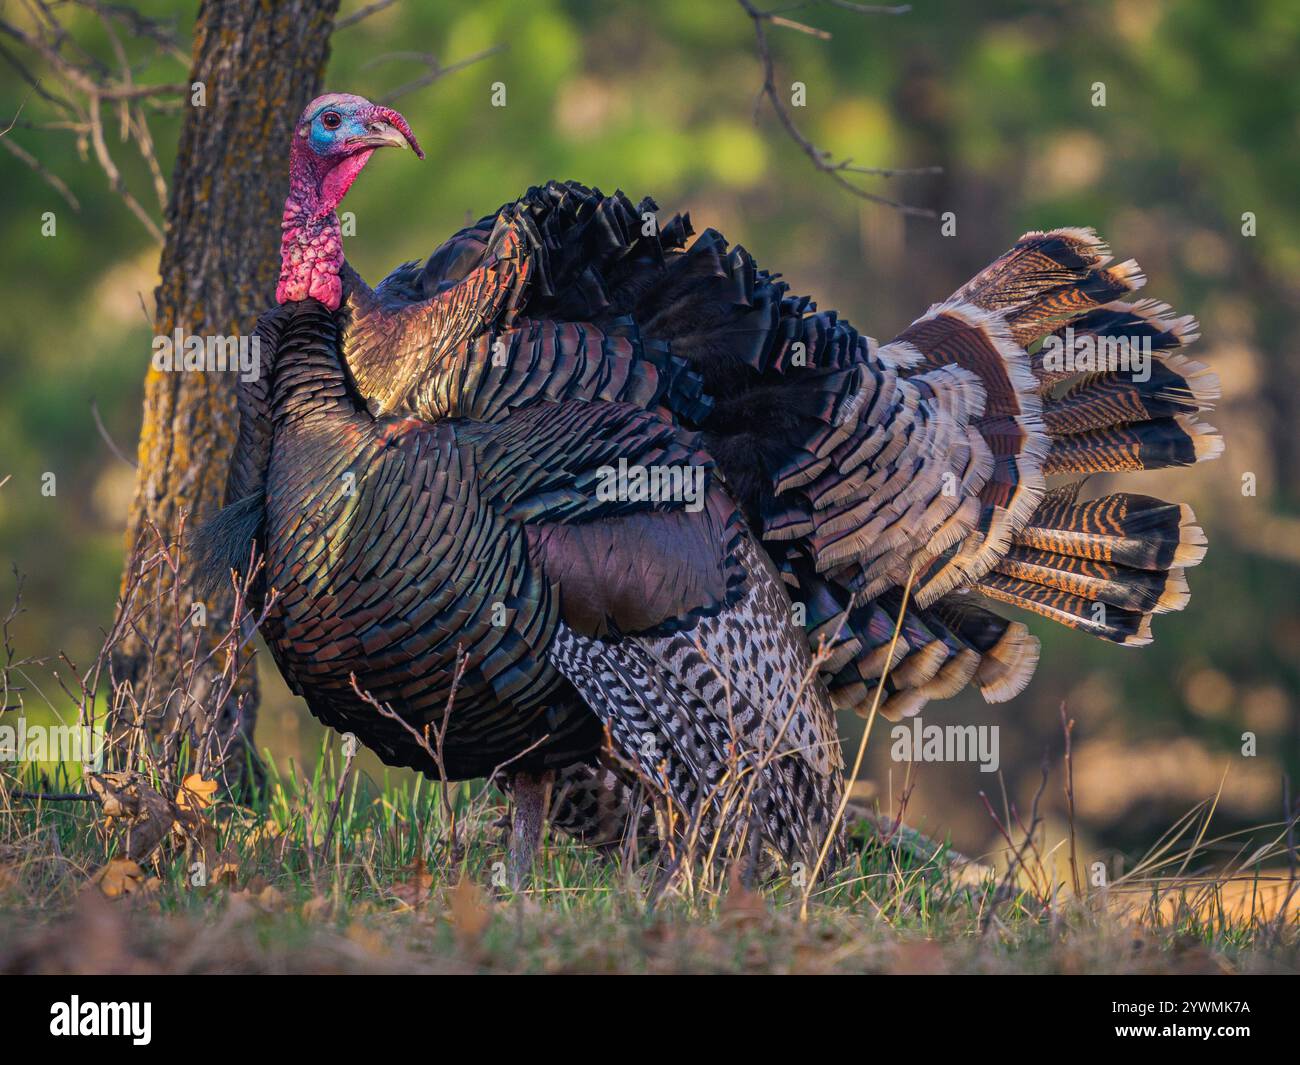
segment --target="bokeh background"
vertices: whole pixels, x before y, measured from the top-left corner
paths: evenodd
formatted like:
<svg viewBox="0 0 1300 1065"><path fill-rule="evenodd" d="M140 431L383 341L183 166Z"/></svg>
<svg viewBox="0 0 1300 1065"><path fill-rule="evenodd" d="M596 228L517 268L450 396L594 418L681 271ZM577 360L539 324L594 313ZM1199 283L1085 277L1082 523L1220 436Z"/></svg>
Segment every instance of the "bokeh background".
<svg viewBox="0 0 1300 1065"><path fill-rule="evenodd" d="M1203 335L1192 354L1217 368L1225 394L1211 420L1225 432L1228 453L1218 462L1145 480L1153 494L1192 502L1211 538L1208 561L1193 573L1189 610L1159 620L1155 646L1130 652L1037 622L1044 659L1031 689L1011 703L991 708L972 695L926 708L925 723L1001 724L1002 781L965 764L916 766L907 820L976 854L997 841L978 791L1028 807L1045 749L1054 765L1044 805L1057 827L1062 819L1060 704L1076 719L1075 764L1079 828L1092 852L1140 853L1180 812L1222 788L1217 821L1225 831L1279 818L1285 775L1300 776L1300 222L1296 204L1300 165L1300 6L1289 0L1055 3L921 1L904 17L868 17L825 3L789 12L831 33L829 41L778 27L769 31L780 86L805 82L808 102L793 115L817 145L866 165L944 167L941 175L869 183L868 188L957 217L956 233L851 196L815 170L755 98L761 79L750 21L732 0L667 0L655 3L480 0L455 6L405 0L335 35L327 86L377 97L423 72L402 51L434 52L447 64L498 45L500 52L399 100L429 158L379 157L346 200L358 220L346 254L373 281L401 261L425 256L452 231L547 178L572 178L690 212L698 230L712 225L869 334L886 340L1029 229L1089 224L1146 270L1149 294L1200 317ZM94 424L93 402L112 437L134 453L159 251L69 135L17 126L7 134L67 182L82 207L76 213L8 152L0 152L0 477L0 603L11 599L12 565L26 575L25 613L14 628L20 653L90 658L112 616L134 470L108 450ZM324 737L264 657L259 745L279 761L313 759ZM885 728L872 737L867 784L886 806L903 789L907 766L891 762ZM0 63L4 122L27 96L20 78ZM168 171L180 120L160 115L153 130ZM173 15L187 38L192 5L143 3L139 10ZM163 58L141 80L183 81L183 66ZM26 100L24 120L50 119L40 99ZM490 107L490 85L505 82L508 106ZM57 212L57 236L41 236L42 212ZM44 472L57 473L57 496L40 494ZM1257 756L1241 756L1245 731L1258 736ZM147 180L120 151L127 182ZM1093 106L1096 82L1104 83L1106 106ZM84 42L107 49L88 22Z"/></svg>

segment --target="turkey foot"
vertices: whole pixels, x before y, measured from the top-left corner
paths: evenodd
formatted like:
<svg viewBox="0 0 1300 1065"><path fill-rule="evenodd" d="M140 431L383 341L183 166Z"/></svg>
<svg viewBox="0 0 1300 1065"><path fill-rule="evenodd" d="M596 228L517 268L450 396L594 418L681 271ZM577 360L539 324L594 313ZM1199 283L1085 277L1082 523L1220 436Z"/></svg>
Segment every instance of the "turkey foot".
<svg viewBox="0 0 1300 1065"><path fill-rule="evenodd" d="M539 774L520 771L511 778L513 805L509 861L512 884L516 889L522 886L533 865L550 802L555 773L552 769Z"/></svg>

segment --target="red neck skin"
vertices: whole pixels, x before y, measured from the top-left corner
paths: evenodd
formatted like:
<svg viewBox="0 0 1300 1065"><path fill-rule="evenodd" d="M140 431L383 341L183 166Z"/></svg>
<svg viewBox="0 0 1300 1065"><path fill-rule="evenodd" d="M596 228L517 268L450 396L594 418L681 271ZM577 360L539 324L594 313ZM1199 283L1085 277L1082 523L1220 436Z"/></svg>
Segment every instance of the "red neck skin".
<svg viewBox="0 0 1300 1065"><path fill-rule="evenodd" d="M316 155L301 138L295 136L290 157L290 188L282 216L281 270L275 298L279 304L313 298L332 310L337 310L342 300L342 285L339 274L344 262L340 226L336 208L373 152L373 148L365 148L340 158L328 159Z"/></svg>

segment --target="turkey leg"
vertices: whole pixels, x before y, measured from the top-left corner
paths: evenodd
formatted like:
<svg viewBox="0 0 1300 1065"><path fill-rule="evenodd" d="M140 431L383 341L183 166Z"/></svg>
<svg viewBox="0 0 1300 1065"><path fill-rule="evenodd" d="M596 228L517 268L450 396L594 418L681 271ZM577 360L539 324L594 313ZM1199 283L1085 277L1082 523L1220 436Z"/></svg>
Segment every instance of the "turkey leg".
<svg viewBox="0 0 1300 1065"><path fill-rule="evenodd" d="M516 888L520 887L531 870L549 808L555 773L553 769L539 774L520 771L514 774L511 780L513 807L509 861L512 883Z"/></svg>

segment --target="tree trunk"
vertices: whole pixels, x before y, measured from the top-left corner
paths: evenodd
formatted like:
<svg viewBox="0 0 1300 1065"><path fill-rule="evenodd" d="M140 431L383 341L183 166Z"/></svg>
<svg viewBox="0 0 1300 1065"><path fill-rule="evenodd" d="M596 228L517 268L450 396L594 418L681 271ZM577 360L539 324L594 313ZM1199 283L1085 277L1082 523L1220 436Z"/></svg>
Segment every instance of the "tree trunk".
<svg viewBox="0 0 1300 1065"><path fill-rule="evenodd" d="M206 105L188 107L174 170L156 300L155 335L250 336L257 316L272 304L279 263L280 216L287 189L287 158L296 118L319 89L339 0L204 0L195 29L191 83L201 83ZM124 591L130 586L135 545L149 540L153 527L170 543L176 540L183 518L188 529L220 507L237 431L236 374L226 371L168 372L151 367L146 378L136 488L128 523ZM171 694L196 643L201 654L230 630L235 597L229 588L204 600L205 624L177 626L169 609L150 610L115 650L113 665L116 683L130 682L137 697L146 689L155 695L141 700L151 732L192 722L195 704L212 691L219 661L190 682L191 706ZM229 785L239 781L249 755L257 704L256 675L250 663L219 712L218 739L228 752L223 772ZM188 568L183 564L175 581L165 567L155 569L139 588L134 602L163 603L174 593L187 612L196 597L187 593Z"/></svg>

